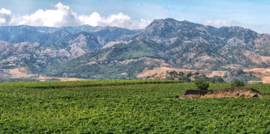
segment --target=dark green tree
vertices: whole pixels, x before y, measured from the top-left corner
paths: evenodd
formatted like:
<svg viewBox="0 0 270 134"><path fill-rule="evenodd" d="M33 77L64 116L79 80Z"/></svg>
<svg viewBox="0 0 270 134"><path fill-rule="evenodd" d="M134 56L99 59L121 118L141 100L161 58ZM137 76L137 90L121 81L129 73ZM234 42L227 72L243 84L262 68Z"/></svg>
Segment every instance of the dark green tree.
<svg viewBox="0 0 270 134"><path fill-rule="evenodd" d="M192 75L192 73L190 71L188 74L187 72L187 77L193 76Z"/></svg>
<svg viewBox="0 0 270 134"><path fill-rule="evenodd" d="M197 80L199 81L195 81L195 85L196 85L198 89L203 90L208 90L209 85L210 84L201 80Z"/></svg>
<svg viewBox="0 0 270 134"><path fill-rule="evenodd" d="M234 80L234 83L231 84L231 87L244 87L245 85L243 81L238 80Z"/></svg>
<svg viewBox="0 0 270 134"><path fill-rule="evenodd" d="M179 76L184 76L184 73L183 72L179 72Z"/></svg>

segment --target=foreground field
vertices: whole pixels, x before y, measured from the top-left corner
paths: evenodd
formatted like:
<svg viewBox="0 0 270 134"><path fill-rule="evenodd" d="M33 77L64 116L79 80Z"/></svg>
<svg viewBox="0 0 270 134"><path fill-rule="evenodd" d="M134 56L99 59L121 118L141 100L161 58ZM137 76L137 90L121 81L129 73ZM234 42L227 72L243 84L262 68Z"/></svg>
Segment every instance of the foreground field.
<svg viewBox="0 0 270 134"><path fill-rule="evenodd" d="M0 83L0 88L8 88L6 89L15 88L26 88L45 89L50 89L69 88L90 87L94 87L111 86L120 86L127 85L154 84L161 84L178 83L182 83L181 81L167 80L146 80L138 79L134 79L132 80L96 80L78 81L56 81L38 82L26 82L8 83Z"/></svg>
<svg viewBox="0 0 270 134"><path fill-rule="evenodd" d="M263 99L255 98L239 98L193 99L175 99L187 89L195 89L195 84L171 84L169 85L149 85L122 87L96 88L87 88L71 90L49 90L33 88L19 87L14 86L9 87L5 86L0 89L0 133L89 133L93 132L98 133L188 133L235 133L239 132L254 133L270 133L270 99L266 95ZM246 85L255 88L268 94L269 86L264 84ZM210 89L216 89L231 86L228 84L211 84Z"/></svg>

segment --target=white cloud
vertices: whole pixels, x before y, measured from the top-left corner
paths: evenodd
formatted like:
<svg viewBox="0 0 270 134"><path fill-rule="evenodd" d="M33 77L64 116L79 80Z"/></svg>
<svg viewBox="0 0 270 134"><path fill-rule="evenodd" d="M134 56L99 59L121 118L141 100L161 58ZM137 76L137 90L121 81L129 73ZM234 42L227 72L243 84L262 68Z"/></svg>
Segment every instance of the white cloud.
<svg viewBox="0 0 270 134"><path fill-rule="evenodd" d="M132 29L142 29L146 27L151 22L142 19L139 21L135 21L131 20L130 16L126 15L122 13L114 14L107 17L102 17L99 13L95 12L89 15L77 15L77 13L70 9L70 7L62 4L60 2L54 6L57 9L44 10L40 9L34 13L30 15L19 16L15 17L16 16L11 16L11 11L3 8L0 11L0 25L20 25L41 26L57 27L66 26L75 26L87 24L93 26L114 26Z"/></svg>
<svg viewBox="0 0 270 134"><path fill-rule="evenodd" d="M11 14L11 11L4 8L3 7L0 11L0 14L7 14L7 15Z"/></svg>
<svg viewBox="0 0 270 134"><path fill-rule="evenodd" d="M239 22L235 21L231 21L219 20L208 20L210 21L205 21L204 24L205 25L220 26L232 26L239 25Z"/></svg>
<svg viewBox="0 0 270 134"><path fill-rule="evenodd" d="M132 29L142 29L144 28L152 22L149 21L145 21L147 20L142 19L139 21L132 21L130 17L122 13L114 14L108 17L102 17L96 12L95 12L88 16L79 16L79 19L86 24L94 26L115 26Z"/></svg>
<svg viewBox="0 0 270 134"><path fill-rule="evenodd" d="M0 25L7 25L11 18L10 13L11 15L11 11L4 8L3 7L0 11Z"/></svg>

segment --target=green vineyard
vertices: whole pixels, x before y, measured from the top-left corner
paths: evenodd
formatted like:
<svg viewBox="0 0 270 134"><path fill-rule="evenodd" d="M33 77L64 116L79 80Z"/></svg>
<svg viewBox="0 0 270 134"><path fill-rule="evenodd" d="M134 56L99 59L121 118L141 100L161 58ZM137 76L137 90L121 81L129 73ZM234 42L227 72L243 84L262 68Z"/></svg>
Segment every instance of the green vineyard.
<svg viewBox="0 0 270 134"><path fill-rule="evenodd" d="M167 80L148 80L136 79L133 79L129 80L95 80L77 81L56 81L38 82L24 82L4 83L0 83L0 88L26 88L45 89L66 88L70 88L87 87L95 87L100 86L98 87L105 86L116 86L127 85L146 84L159 84L178 83L182 83L181 81Z"/></svg>
<svg viewBox="0 0 270 134"><path fill-rule="evenodd" d="M263 94L264 98L224 98L182 99L176 99L187 89L196 89L195 84L186 84L182 83L168 84L172 81L156 81L134 80L115 80L97 81L55 82L40 82L18 83L0 83L0 133L270 133L270 99L268 95L270 92L270 85L266 84L248 84L245 86L254 88L258 90ZM210 89L216 89L230 87L230 84L219 84L210 84ZM46 90L53 88L70 88L73 87L87 87L83 88L61 90ZM102 87L102 86L121 85L117 87ZM101 86L97 88L91 88L91 86ZM151 85L138 85L140 84L153 84ZM138 86L124 86L127 85L137 85Z"/></svg>

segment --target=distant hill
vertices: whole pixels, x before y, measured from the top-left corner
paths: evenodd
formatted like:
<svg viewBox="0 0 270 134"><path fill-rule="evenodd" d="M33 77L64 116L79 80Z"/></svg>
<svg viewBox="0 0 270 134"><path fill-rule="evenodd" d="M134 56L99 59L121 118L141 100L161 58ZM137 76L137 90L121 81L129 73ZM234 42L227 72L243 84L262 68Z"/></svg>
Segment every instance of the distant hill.
<svg viewBox="0 0 270 134"><path fill-rule="evenodd" d="M195 72L179 71L181 72L171 71L167 70L166 72L156 73L150 76L147 76L146 79L150 79L155 80L157 79L162 80L179 80L185 82L193 82L198 80L202 80L207 82L216 83L224 83L225 81L221 78L216 78L218 79L208 77L204 74L199 72Z"/></svg>
<svg viewBox="0 0 270 134"><path fill-rule="evenodd" d="M45 68L56 66L64 62L82 55L88 53L100 50L104 46L112 41L117 41L127 36L131 36L141 31L139 30L130 30L122 28L116 27L93 27L88 25L73 27L41 27L27 26L23 25L21 26L4 26L0 27L0 69L9 69L13 68L26 67L34 73L39 73L43 72Z"/></svg>
<svg viewBox="0 0 270 134"><path fill-rule="evenodd" d="M68 27L44 27L38 26L40 27L22 25L20 26L1 26L0 29L0 40L10 43L16 43L27 42L31 44L36 43L41 44L39 45L53 46L50 44L56 44L54 43L68 36L73 34L77 34L81 32L85 32L90 33L97 36L104 37L109 41L113 41L118 40L126 36L127 35L133 35L137 33L141 32L141 30L131 30L123 28L115 27L93 27L88 25Z"/></svg>
<svg viewBox="0 0 270 134"><path fill-rule="evenodd" d="M187 21L179 21L169 18L167 19L159 19L155 20L141 32L130 37L126 37L119 41L111 44L106 48L90 53L85 54L77 58L68 61L58 66L54 66L44 71L43 73L50 76L60 76L64 73L71 77L98 79L111 78L135 78L141 72L161 67L180 68L191 70L221 71L232 70L231 66L239 68L258 68L269 67L270 61L270 35L266 34L259 34L251 30L240 27L225 27L217 28L194 23Z"/></svg>

